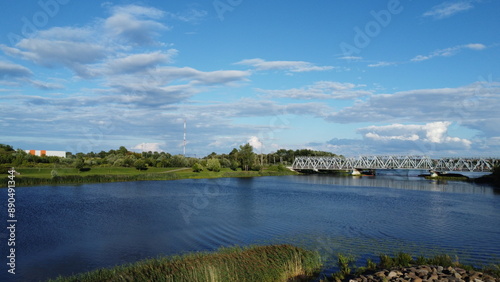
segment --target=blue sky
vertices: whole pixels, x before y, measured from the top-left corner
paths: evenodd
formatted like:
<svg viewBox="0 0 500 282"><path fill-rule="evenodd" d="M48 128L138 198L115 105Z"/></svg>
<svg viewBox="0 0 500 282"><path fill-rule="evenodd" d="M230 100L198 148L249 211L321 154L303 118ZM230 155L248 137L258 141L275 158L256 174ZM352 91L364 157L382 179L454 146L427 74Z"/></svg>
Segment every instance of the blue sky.
<svg viewBox="0 0 500 282"><path fill-rule="evenodd" d="M438 156L500 156L500 68L500 1L487 0L417 1L260 1L238 0L194 1L120 1L110 2L63 0L11 1L0 9L0 142L24 149L66 150L75 153L115 149L122 145L133 151L149 150L183 153L183 122L187 121L187 155L204 156L212 152L223 153L248 142L259 152L269 153L281 148L291 149L308 148L352 156L374 154L412 154Z"/></svg>

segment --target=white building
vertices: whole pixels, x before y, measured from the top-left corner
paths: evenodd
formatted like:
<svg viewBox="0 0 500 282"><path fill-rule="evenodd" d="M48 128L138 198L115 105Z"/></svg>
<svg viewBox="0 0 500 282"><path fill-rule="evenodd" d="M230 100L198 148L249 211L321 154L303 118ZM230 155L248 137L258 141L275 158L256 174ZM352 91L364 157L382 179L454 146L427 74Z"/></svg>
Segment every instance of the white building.
<svg viewBox="0 0 500 282"><path fill-rule="evenodd" d="M65 158L66 156L66 152L64 151L57 151L39 150L25 150L25 152L32 155L41 156L53 156Z"/></svg>

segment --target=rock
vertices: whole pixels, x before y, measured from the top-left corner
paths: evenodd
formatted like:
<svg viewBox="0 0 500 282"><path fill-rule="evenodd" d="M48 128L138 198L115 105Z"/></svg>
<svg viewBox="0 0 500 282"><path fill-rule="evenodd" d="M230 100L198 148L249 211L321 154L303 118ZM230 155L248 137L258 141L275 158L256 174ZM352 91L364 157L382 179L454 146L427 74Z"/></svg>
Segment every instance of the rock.
<svg viewBox="0 0 500 282"><path fill-rule="evenodd" d="M427 269L418 269L417 268L416 273L419 277L423 278L427 276L429 272Z"/></svg>
<svg viewBox="0 0 500 282"><path fill-rule="evenodd" d="M350 280L344 280L347 281L360 281L364 282L373 281L406 281L410 282L437 281L450 281L448 282L456 281L479 282L500 281L500 279L496 279L489 275L471 270L467 270L456 267L428 266L421 265L423 266L414 266L406 268L402 267L396 267L389 269L378 270L376 273L368 272Z"/></svg>
<svg viewBox="0 0 500 282"><path fill-rule="evenodd" d="M429 280L439 280L439 276L438 276L437 272L432 274L431 275L428 279Z"/></svg>
<svg viewBox="0 0 500 282"><path fill-rule="evenodd" d="M392 271L387 275L387 279L388 278L390 279L398 276L398 273L396 271Z"/></svg>
<svg viewBox="0 0 500 282"><path fill-rule="evenodd" d="M378 271L380 272L376 272L375 275L376 276L382 278L386 277L385 272L386 271Z"/></svg>

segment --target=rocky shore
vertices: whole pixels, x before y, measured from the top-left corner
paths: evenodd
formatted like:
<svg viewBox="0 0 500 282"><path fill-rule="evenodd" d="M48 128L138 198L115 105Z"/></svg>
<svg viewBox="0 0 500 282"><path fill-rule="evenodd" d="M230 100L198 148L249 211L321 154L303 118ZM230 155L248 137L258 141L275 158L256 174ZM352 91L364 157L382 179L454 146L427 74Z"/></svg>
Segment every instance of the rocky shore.
<svg viewBox="0 0 500 282"><path fill-rule="evenodd" d="M420 282L425 281L464 281L481 282L500 281L499 279L485 273L472 270L467 270L457 267L448 267L421 265L423 266L403 267L398 267L370 272L346 279L344 281L410 281Z"/></svg>

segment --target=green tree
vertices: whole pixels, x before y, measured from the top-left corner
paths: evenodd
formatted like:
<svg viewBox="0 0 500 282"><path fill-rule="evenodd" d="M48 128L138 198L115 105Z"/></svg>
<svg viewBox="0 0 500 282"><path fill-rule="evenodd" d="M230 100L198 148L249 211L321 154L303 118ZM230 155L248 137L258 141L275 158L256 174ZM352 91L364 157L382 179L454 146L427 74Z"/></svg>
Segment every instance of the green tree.
<svg viewBox="0 0 500 282"><path fill-rule="evenodd" d="M138 170L146 170L148 169L146 163L143 159L139 159L134 162L134 167Z"/></svg>
<svg viewBox="0 0 500 282"><path fill-rule="evenodd" d="M230 169L234 171L236 171L240 165L238 161L234 160L235 161L231 161L230 165Z"/></svg>
<svg viewBox="0 0 500 282"><path fill-rule="evenodd" d="M120 146L118 150L118 154L119 153L123 155L126 155L128 152L127 148L123 146Z"/></svg>
<svg viewBox="0 0 500 282"><path fill-rule="evenodd" d="M206 168L210 171L219 172L221 169L221 165L219 160L214 158L207 160L207 164Z"/></svg>
<svg viewBox="0 0 500 282"><path fill-rule="evenodd" d="M248 171L251 166L253 165L255 157L255 153L253 151L253 147L248 143L240 146L240 149L238 153L240 162L241 164L241 168L246 171Z"/></svg>
<svg viewBox="0 0 500 282"><path fill-rule="evenodd" d="M76 169L80 170L84 167L85 163L83 158L77 158L74 162L74 164L73 164Z"/></svg>
<svg viewBox="0 0 500 282"><path fill-rule="evenodd" d="M188 165L188 160L182 155L176 155L171 158L171 166L174 167L187 167Z"/></svg>
<svg viewBox="0 0 500 282"><path fill-rule="evenodd" d="M199 172L203 171L203 166L201 164L197 163L196 163L192 166L193 172Z"/></svg>

